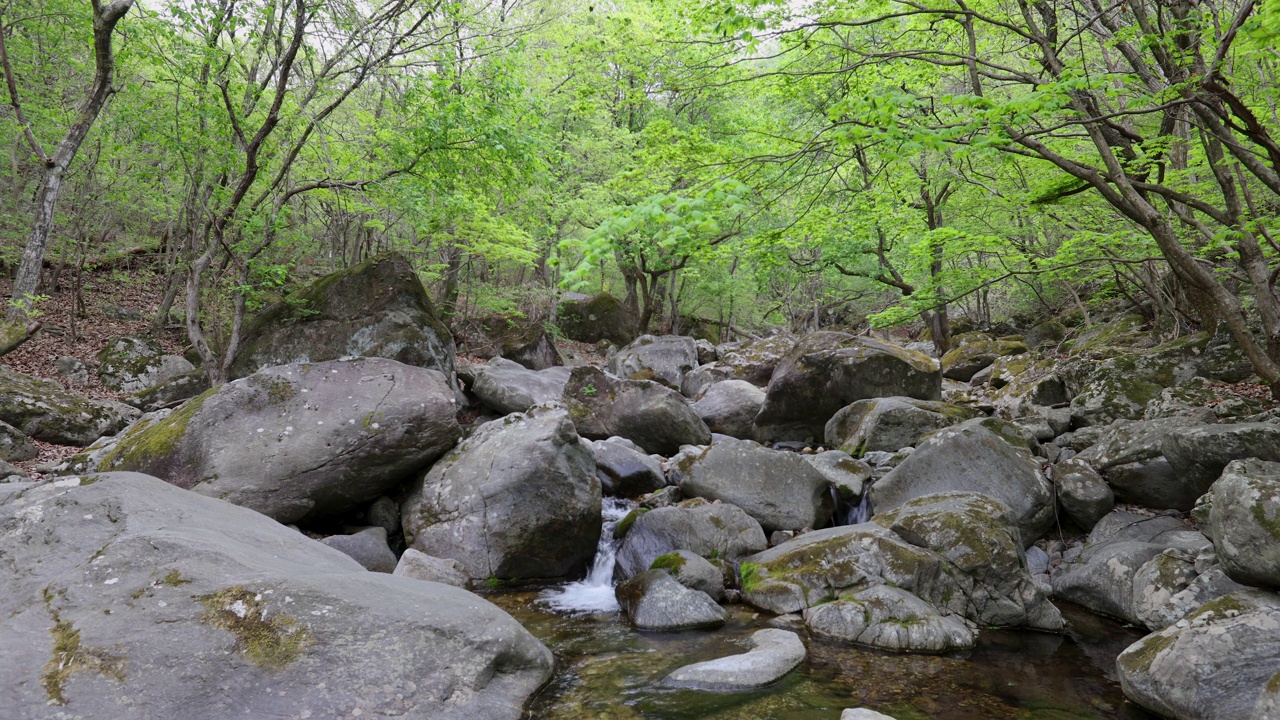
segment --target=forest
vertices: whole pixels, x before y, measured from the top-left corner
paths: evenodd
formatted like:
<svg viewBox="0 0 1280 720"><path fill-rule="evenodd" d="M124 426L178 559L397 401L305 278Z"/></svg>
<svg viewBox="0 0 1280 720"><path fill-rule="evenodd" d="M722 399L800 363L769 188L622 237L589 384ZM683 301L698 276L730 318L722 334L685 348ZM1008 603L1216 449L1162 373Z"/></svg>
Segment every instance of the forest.
<svg viewBox="0 0 1280 720"><path fill-rule="evenodd" d="M545 323L563 292L609 292L625 300L644 330L667 332L900 326L947 351L952 316L983 323L1090 309L1115 298L1140 309L1164 337L1218 326L1239 344L1265 382L1280 383L1280 247L1271 228L1280 209L1275 78L1280 10L1253 2L847 2L748 2L496 0L94 2L10 0L0 12L8 106L0 111L10 168L0 179L0 260L15 279L6 315L14 323L38 314L52 287L74 289L81 273L130 253L156 256L145 282L164 289L153 327L179 326L213 378L227 377L247 316L302 282L392 249L410 258L451 325L493 316Z"/></svg>

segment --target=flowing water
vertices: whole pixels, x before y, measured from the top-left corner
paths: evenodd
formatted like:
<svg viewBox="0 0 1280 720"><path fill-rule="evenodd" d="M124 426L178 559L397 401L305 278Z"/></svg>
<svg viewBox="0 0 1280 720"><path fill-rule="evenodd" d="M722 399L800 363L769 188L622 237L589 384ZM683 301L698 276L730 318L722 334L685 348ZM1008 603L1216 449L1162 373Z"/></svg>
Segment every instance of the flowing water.
<svg viewBox="0 0 1280 720"><path fill-rule="evenodd" d="M585 615L607 613L616 613L619 609L614 592L613 576L616 552L620 543L614 539L614 528L637 504L631 501L612 497L604 497L602 506L603 526L595 557L587 576L582 580L544 591L538 601L550 610L571 615Z"/></svg>

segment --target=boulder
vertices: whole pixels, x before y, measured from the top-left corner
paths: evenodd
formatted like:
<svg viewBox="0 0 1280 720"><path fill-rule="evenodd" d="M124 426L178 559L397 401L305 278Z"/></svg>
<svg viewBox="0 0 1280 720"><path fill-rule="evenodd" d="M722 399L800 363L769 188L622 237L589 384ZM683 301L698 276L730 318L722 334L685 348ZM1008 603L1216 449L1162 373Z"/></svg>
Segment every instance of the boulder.
<svg viewBox="0 0 1280 720"><path fill-rule="evenodd" d="M992 364L989 385L997 391L991 396L991 402L998 415L1005 418L1016 418L1027 414L1037 407L1050 407L1065 403L1070 399L1064 382L1060 376L1060 368L1056 360L1031 353L999 358Z"/></svg>
<svg viewBox="0 0 1280 720"><path fill-rule="evenodd" d="M381 527L369 527L352 534L330 536L322 539L322 543L339 551L355 560L365 569L374 572L391 573L397 568L397 559L389 547L386 530Z"/></svg>
<svg viewBox="0 0 1280 720"><path fill-rule="evenodd" d="M717 628L725 624L729 614L705 593L685 587L664 569L650 569L618 585L615 591L618 602L632 625L641 630L658 631L676 631Z"/></svg>
<svg viewBox="0 0 1280 720"><path fill-rule="evenodd" d="M0 460L0 483L7 483L26 482L30 481L30 476L26 471L3 460Z"/></svg>
<svg viewBox="0 0 1280 720"><path fill-rule="evenodd" d="M787 333L781 333L764 338L756 339L735 347L721 346L718 351L717 365L730 371L730 377L743 380L762 387L768 384L776 368L796 345L798 338L794 335Z"/></svg>
<svg viewBox="0 0 1280 720"><path fill-rule="evenodd" d="M798 454L769 449L749 440L728 439L714 444L691 462L680 483L681 490L686 497L698 497L726 502L741 508L758 521L765 531L810 529L821 527L829 522L833 508L829 484L825 476Z"/></svg>
<svg viewBox="0 0 1280 720"><path fill-rule="evenodd" d="M1092 529L1097 522L1111 511L1115 503L1114 493L1099 473L1088 463L1076 457L1060 462L1054 466L1053 475L1058 501L1066 515L1077 525L1086 530Z"/></svg>
<svg viewBox="0 0 1280 720"><path fill-rule="evenodd" d="M454 325L456 343L459 351L465 349L467 355L487 359L499 356L534 371L562 365L564 361L541 320L517 314L496 314L461 320Z"/></svg>
<svg viewBox="0 0 1280 720"><path fill-rule="evenodd" d="M615 572L618 578L627 579L649 569L658 557L681 550L688 550L702 557L734 562L748 555L762 551L767 547L766 537L758 522L736 506L695 499L675 506L663 507L636 514L617 552Z"/></svg>
<svg viewBox="0 0 1280 720"><path fill-rule="evenodd" d="M1204 493L1219 477L1230 462L1241 459L1254 458L1272 462L1280 461L1280 424L1268 423L1240 423L1236 424L1204 425L1189 424L1173 430L1161 438L1160 447L1172 470L1189 488L1187 495Z"/></svg>
<svg viewBox="0 0 1280 720"><path fill-rule="evenodd" d="M865 708L858 708L856 709L845 709L841 715L840 720L896 720L890 716Z"/></svg>
<svg viewBox="0 0 1280 720"><path fill-rule="evenodd" d="M827 447L837 448L859 458L867 452L879 451L894 452L904 447L915 447L923 435L982 415L978 411L938 401L926 401L905 397L890 397L860 400L838 411L826 424L824 436Z"/></svg>
<svg viewBox="0 0 1280 720"><path fill-rule="evenodd" d="M812 633L822 637L894 651L933 653L941 653L972 648L977 638L977 630L961 618L953 615L940 615L934 607L902 589L879 585L874 585L858 591L842 595L835 601L804 610L805 623Z"/></svg>
<svg viewBox="0 0 1280 720"><path fill-rule="evenodd" d="M184 401L200 395L210 389L211 384L207 375L202 369L197 369L171 377L152 386L127 396L123 399L124 403L147 414L164 408L174 407Z"/></svg>
<svg viewBox="0 0 1280 720"><path fill-rule="evenodd" d="M701 556L689 550L679 550L657 557L651 564L650 569L658 569L667 571L679 582L690 589L702 592L718 602L724 598L724 575L719 568Z"/></svg>
<svg viewBox="0 0 1280 720"><path fill-rule="evenodd" d="M1184 428L1202 425L1198 420L1185 417L1172 417L1121 424L1106 429L1099 442L1081 453L1078 459L1089 463L1105 478L1115 494L1117 500L1159 509L1189 510L1212 482L1197 478L1192 474L1175 470L1161 450L1167 436Z"/></svg>
<svg viewBox="0 0 1280 720"><path fill-rule="evenodd" d="M748 440L752 437L754 421L764 402L766 392L744 380L725 380L709 385L693 405L693 410L706 424L711 432Z"/></svg>
<svg viewBox="0 0 1280 720"><path fill-rule="evenodd" d="M595 553L601 529L602 496L591 451L580 440L564 409L536 408L528 414L514 414L485 424L436 463L413 487L402 505L402 519L407 545L429 555L459 560L472 580L524 581L580 574Z"/></svg>
<svg viewBox="0 0 1280 720"><path fill-rule="evenodd" d="M121 403L98 401L64 390L58 383L25 375L0 366L0 420L36 440L62 445L85 446L105 435L113 435L141 415L138 411Z"/></svg>
<svg viewBox="0 0 1280 720"><path fill-rule="evenodd" d="M686 373L680 391L686 398L699 399L713 385L724 381L736 379L731 368L715 363L708 363L700 366Z"/></svg>
<svg viewBox="0 0 1280 720"><path fill-rule="evenodd" d="M189 361L180 356L167 354L155 342L135 337L120 337L112 340L96 355L99 363L97 372L104 386L125 393L134 393L150 388L196 369Z"/></svg>
<svg viewBox="0 0 1280 720"><path fill-rule="evenodd" d="M86 386L89 382L89 371L84 362L75 357L69 356L62 356L55 359L54 367L59 377L63 378L69 386Z"/></svg>
<svg viewBox="0 0 1280 720"><path fill-rule="evenodd" d="M1280 644L1276 632L1280 625L1280 596L1267 591L1247 590L1226 595L1205 604L1177 623L1146 637L1126 649L1117 659L1117 669L1122 689L1129 700L1161 716L1181 720L1270 720L1271 715L1258 715L1253 711L1280 668Z"/></svg>
<svg viewBox="0 0 1280 720"><path fill-rule="evenodd" d="M989 366L999 357L1028 353L1028 346L1021 341L1005 340L998 340L987 337L977 337L956 347L943 355L940 362L944 377L964 382L969 381L975 373Z"/></svg>
<svg viewBox="0 0 1280 720"><path fill-rule="evenodd" d="M683 396L669 388L648 380L622 380L593 367L585 366L573 369L563 397L573 422L582 436L593 440L619 436L633 441L649 453L669 456L677 453L682 445L704 445L710 443L710 431Z"/></svg>
<svg viewBox="0 0 1280 720"><path fill-rule="evenodd" d="M269 307L247 323L242 334L241 349L230 371L233 378L249 377L263 368L296 363L314 363L358 356L386 358L408 365L440 371L451 390L457 391L454 339L446 326L440 321L415 269L404 256L393 253L375 257L352 267L327 275Z"/></svg>
<svg viewBox="0 0 1280 720"><path fill-rule="evenodd" d="M1051 486L1023 440L1008 423L994 419L976 419L939 431L921 443L913 453L871 488L871 504L876 513L885 512L924 495L947 492L977 492L995 498L1012 508L1023 546L1029 546L1048 531L1054 521L1054 500Z"/></svg>
<svg viewBox="0 0 1280 720"><path fill-rule="evenodd" d="M478 717L517 720L527 699L552 675L552 654L505 612L476 596L456 588L365 571L354 560L248 509L185 491L154 478L132 473L110 473L0 490L0 550L7 560L0 568L0 687L6 688L3 715L16 718L161 719L221 720L232 717L334 717L355 711L372 716L396 715L461 720Z"/></svg>
<svg viewBox="0 0 1280 720"><path fill-rule="evenodd" d="M433 557L409 547L401 556L392 574L398 576L403 576L422 581L440 583L466 589L471 581L464 567L457 560Z"/></svg>
<svg viewBox="0 0 1280 720"><path fill-rule="evenodd" d="M748 640L750 650L746 653L693 664L678 669L663 679L662 684L671 687L709 691L741 692L770 685L779 680L801 663L807 654L804 644L794 632L775 628L757 630Z"/></svg>
<svg viewBox="0 0 1280 720"><path fill-rule="evenodd" d="M152 474L178 486L247 507L284 523L307 522L357 509L407 479L444 453L460 436L453 393L439 372L378 358L273 367L206 392L159 419L141 421L130 428L99 463L98 470L130 470Z"/></svg>
<svg viewBox="0 0 1280 720"><path fill-rule="evenodd" d="M1060 321L1052 319L1035 325L1025 333L1024 340L1025 344L1030 348L1039 350L1050 349L1059 345L1065 339L1067 330L1065 325Z"/></svg>
<svg viewBox="0 0 1280 720"><path fill-rule="evenodd" d="M606 370L616 376L631 379L653 380L678 391L682 386L685 374L700 365L695 341L692 337L643 335L621 349L608 360Z"/></svg>
<svg viewBox="0 0 1280 720"><path fill-rule="evenodd" d="M758 438L774 440L800 440L823 437L825 425L842 407L861 399L890 396L904 396L925 400L939 400L941 396L941 374L936 361L928 356L870 338L835 332L821 331L805 335L777 366L767 388L765 402L755 421Z"/></svg>
<svg viewBox="0 0 1280 720"><path fill-rule="evenodd" d="M500 357L496 357L475 370L470 389L484 405L503 415L526 411L535 405L560 401L569 379L570 369L565 367L551 367L540 371L531 370L520 364Z"/></svg>
<svg viewBox="0 0 1280 720"><path fill-rule="evenodd" d="M1280 587L1280 463L1251 459L1232 461L1197 506L1195 514L1205 532L1212 540L1218 556L1227 575L1237 582L1248 585L1275 589Z"/></svg>
<svg viewBox="0 0 1280 720"><path fill-rule="evenodd" d="M636 498L656 491L666 486L666 479L659 462L623 438L611 438L607 440L594 442L589 441L604 494L617 497Z"/></svg>
<svg viewBox="0 0 1280 720"><path fill-rule="evenodd" d="M12 462L20 462L33 459L38 456L38 450L27 435L5 422L0 421L0 460Z"/></svg>
<svg viewBox="0 0 1280 720"><path fill-rule="evenodd" d="M591 298L569 299L560 304L557 311L556 324L567 339L587 343L595 343L605 339L620 347L630 342L638 335L638 324L634 313L615 297L606 292Z"/></svg>
<svg viewBox="0 0 1280 720"><path fill-rule="evenodd" d="M839 500L848 503L856 503L862 498L867 482L871 480L874 470L869 464L842 451L832 450L810 455L801 456L823 475Z"/></svg>

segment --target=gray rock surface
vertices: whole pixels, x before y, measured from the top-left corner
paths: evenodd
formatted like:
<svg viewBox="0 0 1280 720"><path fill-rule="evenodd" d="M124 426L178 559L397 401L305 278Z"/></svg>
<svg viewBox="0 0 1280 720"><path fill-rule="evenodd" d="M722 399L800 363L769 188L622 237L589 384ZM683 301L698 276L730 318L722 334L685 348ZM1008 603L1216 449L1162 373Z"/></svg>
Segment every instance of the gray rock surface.
<svg viewBox="0 0 1280 720"><path fill-rule="evenodd" d="M743 691L767 686L779 680L805 660L807 653L804 644L794 632L774 628L755 631L749 640L750 649L747 653L720 658L683 667L673 672L664 679L662 684L673 687L712 691Z"/></svg>
<svg viewBox="0 0 1280 720"><path fill-rule="evenodd" d="M684 586L705 593L718 603L724 596L724 575L719 568L703 557L691 551L683 549L657 557L650 568L665 570Z"/></svg>
<svg viewBox="0 0 1280 720"><path fill-rule="evenodd" d="M1171 466L1162 449L1166 437L1183 429L1202 426L1198 421L1187 417L1172 417L1126 423L1105 429L1099 442L1080 454L1077 459L1087 462L1100 472L1113 490L1117 500L1159 509L1189 510L1212 481L1197 480L1190 474L1178 471Z"/></svg>
<svg viewBox="0 0 1280 720"><path fill-rule="evenodd" d="M734 562L748 555L762 551L767 547L766 537L759 524L740 508L724 503L710 503L698 498L675 506L657 508L638 515L625 535L616 557L616 578L627 579L650 568L654 560L660 556L680 550L688 550L702 557Z"/></svg>
<svg viewBox="0 0 1280 720"><path fill-rule="evenodd" d="M868 481L872 478L874 471L870 465L862 460L856 459L844 452L837 450L831 450L811 455L801 456L823 475L840 500L847 503L856 503L861 499Z"/></svg>
<svg viewBox="0 0 1280 720"><path fill-rule="evenodd" d="M0 420L0 460L15 462L20 462L36 458L39 451L29 437L16 428Z"/></svg>
<svg viewBox="0 0 1280 720"><path fill-rule="evenodd" d="M746 381L733 379L716 382L707 387L693 405L693 409L707 425L711 432L744 439L752 437L755 418L764 403L765 392L758 387Z"/></svg>
<svg viewBox="0 0 1280 720"><path fill-rule="evenodd" d="M503 415L518 412L524 412L535 405L560 401L569 378L570 369L566 367L550 367L539 371L531 370L520 364L500 357L496 357L475 370L475 376L470 388L483 404Z"/></svg>
<svg viewBox="0 0 1280 720"><path fill-rule="evenodd" d="M717 365L731 370L731 377L744 380L758 386L767 386L776 368L794 347L798 341L797 336L784 332L731 347L722 345L718 350Z"/></svg>
<svg viewBox="0 0 1280 720"><path fill-rule="evenodd" d="M890 716L865 708L858 708L856 709L845 709L841 715L840 720L896 720Z"/></svg>
<svg viewBox="0 0 1280 720"><path fill-rule="evenodd" d="M126 404L147 413L164 408L173 407L185 400L198 396L210 389L211 384L206 373L199 368L185 373L171 377L152 386L127 396L122 401Z"/></svg>
<svg viewBox="0 0 1280 720"><path fill-rule="evenodd" d="M86 446L105 435L113 435L141 415L137 410L120 403L94 400L65 390L58 383L21 374L0 366L0 421L8 424L34 439L61 445Z"/></svg>
<svg viewBox="0 0 1280 720"><path fill-rule="evenodd" d="M353 715L427 717L443 720L518 719L529 696L551 676L553 655L506 613L477 596L455 588L366 571L348 557L252 511L133 473L113 473L9 489L0 486L0 549L7 561L0 565L0 687L4 688L3 716L17 718L115 720L125 716L142 720L309 717L330 720Z"/></svg>
<svg viewBox="0 0 1280 720"><path fill-rule="evenodd" d="M601 441L588 441L592 450L603 493L612 496L634 498L656 491L666 486L666 479L659 462L626 439L616 437Z"/></svg>
<svg viewBox="0 0 1280 720"><path fill-rule="evenodd" d="M976 419L939 431L921 443L912 454L871 488L872 507L876 513L888 511L918 497L942 492L974 492L989 495L1012 508L1024 547L1029 546L1048 531L1054 520L1054 501L1051 486L1022 439L1008 423L993 419Z"/></svg>
<svg viewBox="0 0 1280 720"><path fill-rule="evenodd" d="M562 577L582 572L595 552L601 527L602 497L591 452L580 440L563 408L536 408L528 414L515 414L485 424L441 459L416 483L402 505L402 521L408 545L429 555L459 560L472 580L522 581Z"/></svg>
<svg viewBox="0 0 1280 720"><path fill-rule="evenodd" d="M1057 463L1053 470L1053 477L1059 503L1068 517L1083 529L1089 530L1114 507L1115 500L1113 491L1100 474L1088 463L1076 457Z"/></svg>
<svg viewBox="0 0 1280 720"><path fill-rule="evenodd" d="M682 386L685 374L700 365L695 341L692 337L643 335L619 350L608 362L606 368L608 372L621 378L652 380L679 391Z"/></svg>
<svg viewBox="0 0 1280 720"><path fill-rule="evenodd" d="M1206 534L1211 538L1224 570L1229 577L1242 584L1275 589L1280 587L1280 463L1250 459L1232 461L1197 506L1195 514Z"/></svg>
<svg viewBox="0 0 1280 720"><path fill-rule="evenodd" d="M973 648L978 632L962 618L952 615L940 615L934 607L902 589L879 585L873 585L865 589L840 596L838 600L807 609L804 614L806 624L812 632L819 636L893 651L938 653Z"/></svg>
<svg viewBox="0 0 1280 720"><path fill-rule="evenodd" d="M728 618L728 613L705 593L688 588L662 569L650 569L616 586L616 595L619 603L631 624L640 630L661 631L678 631L700 629L713 629L724 625Z"/></svg>
<svg viewBox="0 0 1280 720"><path fill-rule="evenodd" d="M579 367L573 369L563 397L578 432L584 437L595 440L618 436L632 440L649 453L669 456L677 453L682 445L704 445L710 443L710 431L682 395L655 382L644 380L622 380L593 367Z"/></svg>
<svg viewBox="0 0 1280 720"><path fill-rule="evenodd" d="M72 386L83 386L89 383L89 372L85 363L77 358L69 356L60 356L54 362L54 367L59 376Z"/></svg>
<svg viewBox="0 0 1280 720"><path fill-rule="evenodd" d="M320 542L339 551L355 560L365 569L374 572L391 573L397 568L397 559L388 544L386 529L380 527L369 527L352 534L330 536L322 539Z"/></svg>
<svg viewBox="0 0 1280 720"><path fill-rule="evenodd" d="M125 393L134 393L150 388L195 369L191 363L181 356L166 354L155 342L135 337L120 337L112 340L96 355L99 362L97 372L104 386Z"/></svg>
<svg viewBox="0 0 1280 720"><path fill-rule="evenodd" d="M1202 494L1216 481L1230 461L1254 458L1274 462L1280 461L1280 423L1239 423L1229 424L1188 426L1171 431L1161 439L1161 449L1173 470L1188 486Z"/></svg>
<svg viewBox="0 0 1280 720"><path fill-rule="evenodd" d="M731 439L715 443L703 454L692 461L679 486L686 497L699 497L726 502L741 508L758 521L765 531L813 529L827 524L834 508L826 477L797 453L768 449L752 441Z"/></svg>
<svg viewBox="0 0 1280 720"><path fill-rule="evenodd" d="M410 547L401 556L392 574L398 576L403 576L423 581L440 583L466 589L469 584L469 578L463 566L455 560L430 556Z"/></svg>
<svg viewBox="0 0 1280 720"><path fill-rule="evenodd" d="M244 506L285 523L307 521L357 509L407 479L452 447L460 435L453 393L439 372L380 358L273 367L206 392L161 419L134 424L99 464L98 470L132 470L157 476L178 486Z"/></svg>
<svg viewBox="0 0 1280 720"><path fill-rule="evenodd" d="M826 425L824 433L826 446L839 449L859 458L867 452L879 451L894 452L903 447L914 447L923 435L982 415L978 411L938 401L927 401L904 397L886 397L860 400L838 411Z"/></svg>

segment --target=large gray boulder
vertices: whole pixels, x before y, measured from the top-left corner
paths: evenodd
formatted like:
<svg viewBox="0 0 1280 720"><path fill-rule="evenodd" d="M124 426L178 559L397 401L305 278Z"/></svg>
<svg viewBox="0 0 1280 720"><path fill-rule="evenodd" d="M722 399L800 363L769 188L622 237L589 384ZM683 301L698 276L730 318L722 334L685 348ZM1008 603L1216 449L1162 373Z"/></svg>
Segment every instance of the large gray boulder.
<svg viewBox="0 0 1280 720"><path fill-rule="evenodd" d="M944 377L964 382L970 381L974 374L990 365L1001 357L1026 353L1029 349L1025 343L1015 340L994 339L976 332L971 338L943 355L940 362Z"/></svg>
<svg viewBox="0 0 1280 720"><path fill-rule="evenodd" d="M556 323L566 338L580 342L593 343L605 340L620 346L630 342L638 335L636 313L608 292L592 297L580 296L568 297L558 306Z"/></svg>
<svg viewBox="0 0 1280 720"><path fill-rule="evenodd" d="M464 567L455 560L433 557L409 547L401 556L392 574L430 582L441 583L466 589L471 581Z"/></svg>
<svg viewBox="0 0 1280 720"><path fill-rule="evenodd" d="M366 527L355 533L325 537L320 542L345 554L358 562L364 568L373 572L391 573L397 568L397 558L389 547L386 529L382 527Z"/></svg>
<svg viewBox="0 0 1280 720"><path fill-rule="evenodd" d="M0 421L0 460L12 462L20 462L36 458L39 451L29 437L8 423Z"/></svg>
<svg viewBox="0 0 1280 720"><path fill-rule="evenodd" d="M718 350L717 366L730 370L730 377L743 380L762 387L768 384L776 368L797 344L799 338L786 332L732 346L721 346Z"/></svg>
<svg viewBox="0 0 1280 720"><path fill-rule="evenodd" d="M626 532L616 557L616 576L624 580L649 569L656 558L681 550L688 550L702 557L734 562L748 555L762 551L767 547L767 539L758 522L738 507L724 503L709 503L699 498L675 506L663 507L637 514L631 527Z"/></svg>
<svg viewBox="0 0 1280 720"><path fill-rule="evenodd" d="M1195 514L1205 532L1212 540L1218 556L1227 575L1236 581L1247 585L1280 589L1280 463L1250 459L1232 461L1197 506Z"/></svg>
<svg viewBox="0 0 1280 720"><path fill-rule="evenodd" d="M754 420L765 400L765 392L756 386L744 380L726 380L709 385L693 405L693 410L707 425L711 432L746 439L752 437Z"/></svg>
<svg viewBox="0 0 1280 720"><path fill-rule="evenodd" d="M632 625L641 630L658 631L678 631L700 629L713 629L724 625L729 614L706 593L686 587L662 569L650 569L618 585L615 591L618 602Z"/></svg>
<svg viewBox="0 0 1280 720"><path fill-rule="evenodd" d="M604 494L617 497L636 498L658 490L666 486L666 478L658 461L624 438L616 437L601 441L587 441L592 451Z"/></svg>
<svg viewBox="0 0 1280 720"><path fill-rule="evenodd" d="M607 363L607 371L619 377L655 381L679 391L686 373L699 366L697 347L694 338L682 336L663 336L643 335L618 351Z"/></svg>
<svg viewBox="0 0 1280 720"><path fill-rule="evenodd" d="M927 401L904 397L889 397L860 400L838 411L827 423L824 431L826 446L842 450L856 457L874 451L895 452L905 447L914 447L924 435L982 415L978 411L938 401Z"/></svg>
<svg viewBox="0 0 1280 720"><path fill-rule="evenodd" d="M518 412L525 412L535 405L560 401L569 378L570 368L558 366L536 371L531 370L520 364L500 357L496 357L476 370L470 389L484 405L503 415Z"/></svg>
<svg viewBox="0 0 1280 720"><path fill-rule="evenodd" d="M191 362L180 356L167 354L155 342L135 337L120 337L112 340L96 355L99 362L97 372L104 386L125 393L134 393L150 388L195 369Z"/></svg>
<svg viewBox="0 0 1280 720"><path fill-rule="evenodd" d="M1171 417L1118 424L1105 429L1101 441L1081 453L1078 458L1097 469L1113 490L1117 500L1159 509L1189 510L1212 481L1204 481L1187 472L1181 472L1172 467L1162 449L1167 436L1183 429L1203 426L1199 421L1186 417Z"/></svg>
<svg viewBox="0 0 1280 720"><path fill-rule="evenodd" d="M1053 478L1058 500L1066 515L1080 527L1086 530L1092 529L1097 522L1114 508L1115 500L1113 491L1100 474L1088 463L1076 457L1057 463L1053 469Z"/></svg>
<svg viewBox="0 0 1280 720"><path fill-rule="evenodd" d="M1193 490L1203 494L1216 481L1231 461L1252 458L1275 462L1280 461L1280 424L1257 422L1249 423L1186 426L1167 433L1161 440L1161 449L1171 467Z"/></svg>
<svg viewBox="0 0 1280 720"><path fill-rule="evenodd" d="M484 424L431 468L414 486L402 505L402 521L408 546L430 555L460 561L473 580L522 581L562 577L582 572L595 553L601 529L602 496L591 451L581 441L564 409L536 408L528 414L515 414Z"/></svg>
<svg viewBox="0 0 1280 720"><path fill-rule="evenodd" d="M1041 471L1023 439L1009 423L994 419L976 419L939 431L921 443L917 449L887 475L871 487L871 504L876 513L888 511L918 497L944 492L972 492L985 494L1001 501L1013 510L1023 546L1029 546L1048 531L1054 521L1054 500L1052 487Z"/></svg>
<svg viewBox="0 0 1280 720"><path fill-rule="evenodd" d="M129 472L64 479L38 486L0 487L0 551L6 559L0 566L0 687L4 687L3 717L166 720L219 720L232 717L270 717L409 716L452 720L520 718L525 701L551 675L553 655L505 612L476 596L456 588L366 571L350 558L250 510L179 489L154 478Z"/></svg>
<svg viewBox="0 0 1280 720"><path fill-rule="evenodd" d="M273 367L206 392L161 419L143 421L131 427L98 465L98 471L127 470L152 474L178 486L247 507L284 523L305 522L337 514L365 505L439 458L461 436L453 394L441 373L380 358Z"/></svg>
<svg viewBox="0 0 1280 720"><path fill-rule="evenodd" d="M698 497L726 502L741 508L758 521L765 531L813 529L828 524L833 508L830 485L825 476L798 454L770 449L748 440L727 439L713 444L689 464L680 483L681 490L686 497Z"/></svg>
<svg viewBox="0 0 1280 720"><path fill-rule="evenodd" d="M977 630L962 618L954 615L942 615L931 605L902 589L880 585L873 585L864 589L841 596L838 600L807 609L804 613L806 626L817 636L894 651L933 653L941 653L972 648L976 642Z"/></svg>
<svg viewBox="0 0 1280 720"><path fill-rule="evenodd" d="M750 649L745 653L697 663L679 668L664 679L661 684L671 687L710 691L741 692L770 685L779 680L801 663L807 654L804 644L794 632L775 628L757 630L748 640Z"/></svg>
<svg viewBox="0 0 1280 720"><path fill-rule="evenodd" d="M36 440L62 445L85 446L105 435L113 435L140 416L140 412L121 403L98 401L64 390L58 383L25 375L0 366L0 420Z"/></svg>
<svg viewBox="0 0 1280 720"><path fill-rule="evenodd" d="M440 371L450 388L457 391L454 338L439 318L414 268L404 256L394 253L375 257L355 266L327 275L260 312L244 327L239 354L230 371L233 378L245 377L267 367L297 363L312 363L358 356L388 358L404 364Z"/></svg>
<svg viewBox="0 0 1280 720"><path fill-rule="evenodd" d="M941 400L941 373L935 360L923 354L869 338L836 332L822 331L805 335L777 366L769 382L764 405L756 419L757 433L762 439L781 440L800 440L823 437L825 425L842 407L861 399L891 396L904 396L925 400Z"/></svg>
<svg viewBox="0 0 1280 720"><path fill-rule="evenodd" d="M1280 670L1280 595L1260 590L1246 590L1227 595L1207 603L1176 624L1146 637L1129 647L1116 660L1122 689L1129 700L1161 716L1181 720L1273 720L1274 715L1254 713L1266 689L1273 687L1272 680Z"/></svg>
<svg viewBox="0 0 1280 720"><path fill-rule="evenodd" d="M647 452L667 456L676 454L682 445L703 445L711 443L710 431L683 396L667 387L649 380L622 380L593 367L586 366L573 369L562 398L581 436L594 440L603 440L616 435L633 441Z"/></svg>

